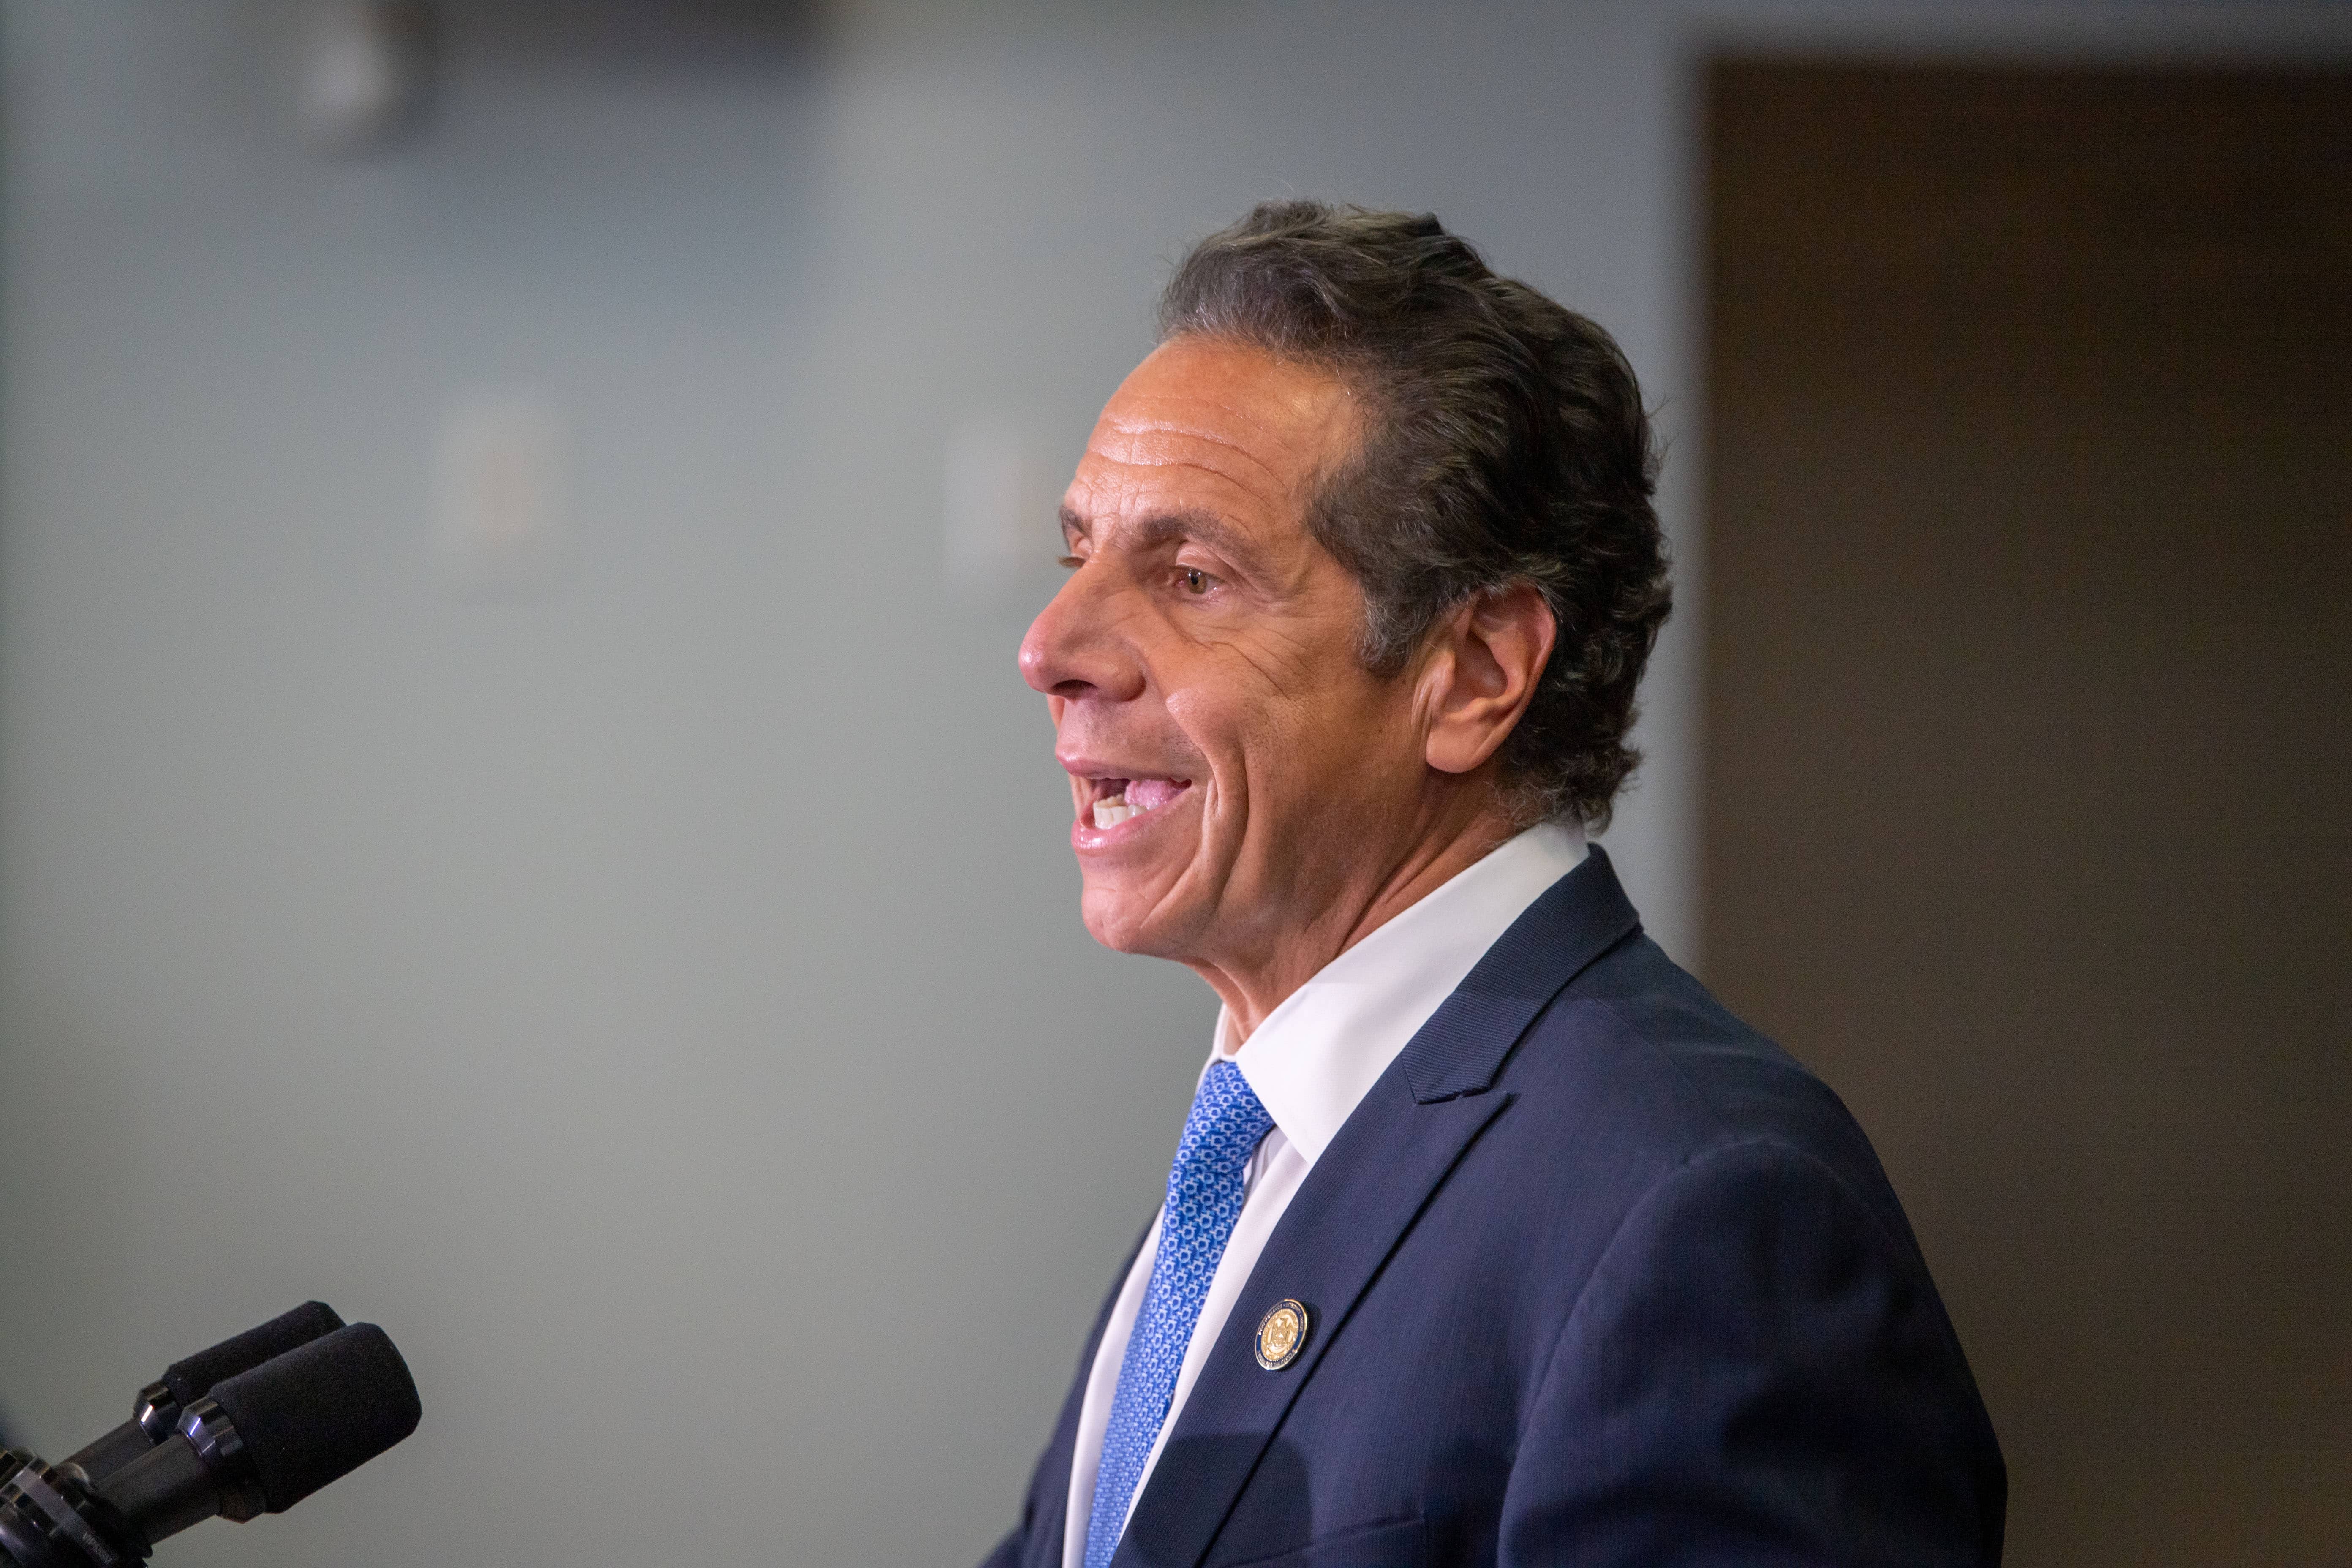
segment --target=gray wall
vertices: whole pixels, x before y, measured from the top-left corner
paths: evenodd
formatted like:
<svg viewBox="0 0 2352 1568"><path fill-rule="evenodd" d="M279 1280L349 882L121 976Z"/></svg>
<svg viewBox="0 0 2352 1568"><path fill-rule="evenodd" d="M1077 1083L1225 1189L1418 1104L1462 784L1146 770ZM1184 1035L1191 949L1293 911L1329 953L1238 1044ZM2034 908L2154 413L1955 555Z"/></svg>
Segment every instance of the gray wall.
<svg viewBox="0 0 2352 1568"><path fill-rule="evenodd" d="M1676 7L854 7L746 65L508 45L457 51L436 121L409 146L357 163L320 158L291 136L281 9L182 0L31 0L5 5L0 341L0 1414L53 1454L110 1425L163 1361L313 1293L387 1325L412 1360L428 1411L418 1438L293 1515L173 1542L173 1563L963 1562L1004 1528L1101 1288L1152 1202L1213 1009L1189 974L1095 950L1078 926L1047 725L1012 655L1051 574L959 581L942 537L944 453L976 416L1012 418L1066 468L1097 406L1139 353L1165 261L1257 196L1298 192L1432 209L1622 336L1676 443L1668 498L1697 607L1686 265L1688 64L1715 23ZM485 595L437 567L430 543L435 431L467 396L527 387L569 426L570 567L537 586ZM1668 948L1692 955L1695 750L1687 619L1663 648L1644 731L1653 763L1609 841ZM1979 15L1933 24L1938 40L2215 40L2236 24L2084 9L2074 31ZM1926 36L1902 7L1746 13L1790 37Z"/></svg>

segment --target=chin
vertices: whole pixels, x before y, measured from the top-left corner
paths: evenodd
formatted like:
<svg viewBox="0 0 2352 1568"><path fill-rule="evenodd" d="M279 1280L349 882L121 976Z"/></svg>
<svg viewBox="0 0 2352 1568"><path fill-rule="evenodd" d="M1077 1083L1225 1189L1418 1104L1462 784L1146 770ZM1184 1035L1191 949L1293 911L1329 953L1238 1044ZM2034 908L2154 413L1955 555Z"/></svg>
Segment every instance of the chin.
<svg viewBox="0 0 2352 1568"><path fill-rule="evenodd" d="M1139 956L1177 958L1181 943L1173 928L1181 922L1170 920L1168 910L1155 900L1126 888L1087 888L1082 895L1081 918L1090 935L1100 944L1115 952Z"/></svg>

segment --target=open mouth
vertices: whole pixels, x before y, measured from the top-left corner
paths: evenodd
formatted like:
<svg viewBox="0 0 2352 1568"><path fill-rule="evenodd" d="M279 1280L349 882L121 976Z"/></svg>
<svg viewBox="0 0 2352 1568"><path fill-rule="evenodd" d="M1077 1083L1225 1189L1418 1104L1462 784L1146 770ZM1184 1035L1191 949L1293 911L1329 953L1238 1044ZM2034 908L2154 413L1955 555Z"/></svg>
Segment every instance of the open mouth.
<svg viewBox="0 0 2352 1568"><path fill-rule="evenodd" d="M1085 780L1087 795L1081 814L1087 825L1100 830L1112 827L1164 807L1191 787L1191 780L1156 777L1090 777Z"/></svg>

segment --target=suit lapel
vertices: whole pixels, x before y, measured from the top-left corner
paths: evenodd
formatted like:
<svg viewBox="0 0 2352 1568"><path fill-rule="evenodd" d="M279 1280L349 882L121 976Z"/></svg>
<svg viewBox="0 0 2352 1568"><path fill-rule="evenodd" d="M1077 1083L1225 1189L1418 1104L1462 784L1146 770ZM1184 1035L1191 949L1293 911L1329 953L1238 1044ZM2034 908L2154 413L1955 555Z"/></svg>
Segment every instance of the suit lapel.
<svg viewBox="0 0 2352 1568"><path fill-rule="evenodd" d="M1638 917L1622 891L1605 852L1591 847L1585 860L1552 886L1521 914L1407 1045L1399 1058L1416 1101L1426 1103L1482 1092L1490 1087L1512 1048L1538 1016L1578 973L1610 948L1639 929Z"/></svg>
<svg viewBox="0 0 2352 1568"><path fill-rule="evenodd" d="M1465 1152L1514 1097L1487 1093L1520 1035L1577 973L1639 926L1604 855L1597 848L1520 916L1429 1020L1344 1123L1278 1222L1207 1359L1130 1518L1112 1568L1192 1568L1201 1562L1285 1415L1381 1268ZM1273 1373L1257 1365L1252 1343L1264 1313L1283 1298L1297 1299L1310 1310L1310 1334L1296 1363Z"/></svg>

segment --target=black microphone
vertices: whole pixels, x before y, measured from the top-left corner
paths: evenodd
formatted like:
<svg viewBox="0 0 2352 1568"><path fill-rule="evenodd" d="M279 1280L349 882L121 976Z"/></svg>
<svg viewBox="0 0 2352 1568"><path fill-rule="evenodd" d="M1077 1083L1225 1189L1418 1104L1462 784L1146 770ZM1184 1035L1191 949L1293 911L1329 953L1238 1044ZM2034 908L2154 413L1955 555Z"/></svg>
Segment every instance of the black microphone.
<svg viewBox="0 0 2352 1568"><path fill-rule="evenodd" d="M134 1402L132 1418L69 1457L65 1464L78 1467L89 1481L101 1481L173 1435L184 1410L210 1393L215 1384L345 1326L330 1306L315 1300L169 1366L159 1380L141 1389Z"/></svg>
<svg viewBox="0 0 2352 1568"><path fill-rule="evenodd" d="M218 1384L185 1409L175 1433L100 1483L21 1450L12 1452L18 1467L0 1488L0 1558L18 1568L137 1568L157 1542L215 1515L240 1521L284 1510L394 1446L414 1431L422 1415L414 1382L399 1352L379 1327L362 1323L338 1330Z"/></svg>

